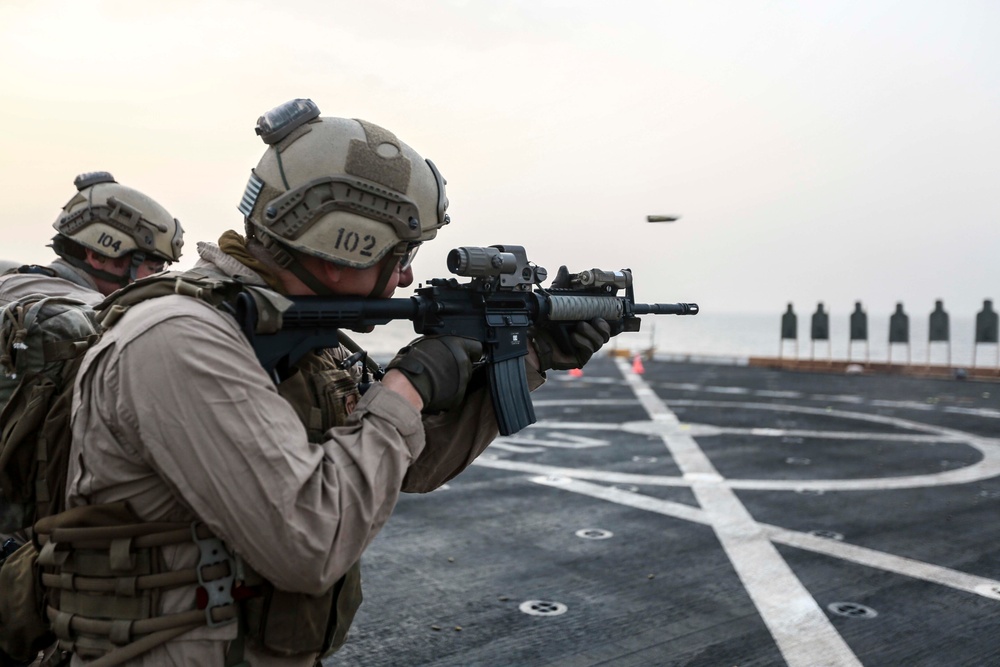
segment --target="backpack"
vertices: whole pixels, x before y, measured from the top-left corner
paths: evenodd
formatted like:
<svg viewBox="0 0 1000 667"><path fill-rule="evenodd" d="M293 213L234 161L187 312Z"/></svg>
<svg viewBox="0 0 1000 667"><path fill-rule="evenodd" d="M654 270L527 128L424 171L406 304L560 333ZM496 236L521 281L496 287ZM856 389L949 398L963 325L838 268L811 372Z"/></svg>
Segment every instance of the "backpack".
<svg viewBox="0 0 1000 667"><path fill-rule="evenodd" d="M183 273L169 272L124 287L94 307L72 298L35 294L16 299L0 311L0 534L9 534L31 526L34 522L65 510L66 477L72 436L70 422L75 378L87 350L98 342L103 331L113 326L130 306L151 299L177 293L191 296L234 314L238 295L245 292L254 299L260 331L271 334L280 324L284 299L270 292L230 281L211 279L192 270Z"/></svg>
<svg viewBox="0 0 1000 667"><path fill-rule="evenodd" d="M70 424L74 380L85 353L99 339L101 330L96 311L85 303L68 297L48 297L36 294L21 298L7 305L0 314L0 468L0 533L10 533L30 526L39 519L64 510L64 493L71 435Z"/></svg>
<svg viewBox="0 0 1000 667"><path fill-rule="evenodd" d="M98 342L102 333L124 309L115 307L111 298L96 308L72 298L34 294L15 300L0 310L0 535L19 534L20 539L10 540L16 548L0 565L0 664L26 664L57 639L46 611L46 591L41 585L40 550L34 539L18 546L28 528L38 528L46 518L59 519L65 513L65 491L72 435L71 418L75 380L87 351ZM156 283L155 296L173 292L165 283ZM109 304L107 312L99 309Z"/></svg>
<svg viewBox="0 0 1000 667"><path fill-rule="evenodd" d="M41 585L39 549L34 539L18 546L28 529L49 517L56 519L65 514L65 492L72 435L71 418L75 380L87 351L98 342L102 333L124 309L114 307L112 298L94 308L73 298L34 294L17 299L0 310L0 536L19 535L19 539L10 540L17 549L0 563L0 664L26 664L56 640L46 609L46 591ZM156 283L155 296L174 291L164 283ZM99 309L109 304L107 312Z"/></svg>

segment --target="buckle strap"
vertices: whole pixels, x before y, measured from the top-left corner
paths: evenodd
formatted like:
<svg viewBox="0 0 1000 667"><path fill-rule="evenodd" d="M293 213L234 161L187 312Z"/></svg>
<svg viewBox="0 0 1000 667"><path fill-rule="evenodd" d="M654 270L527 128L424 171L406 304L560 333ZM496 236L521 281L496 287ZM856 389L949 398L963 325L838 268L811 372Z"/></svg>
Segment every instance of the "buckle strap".
<svg viewBox="0 0 1000 667"><path fill-rule="evenodd" d="M210 627L214 627L227 624L233 621L235 617L219 622L214 620L212 610L218 608L234 605L232 590L236 578L237 570L235 561L226 548L222 540L216 537L204 538L199 537L198 528L201 522L192 522L191 527L191 533L192 539L199 548L199 562L196 568L198 583L200 587L208 595L204 609L206 624ZM211 578L207 576L208 567L225 563L229 565L227 574L221 577Z"/></svg>
<svg viewBox="0 0 1000 667"><path fill-rule="evenodd" d="M65 590L72 590L89 593L106 593L121 596L134 597L146 590L171 588L198 583L198 575L193 567L164 573L110 578L85 576L78 574L70 575L66 573L57 574L43 573L41 579L44 587ZM228 561L203 568L203 577L205 581L213 581L227 576L230 571Z"/></svg>
<svg viewBox="0 0 1000 667"><path fill-rule="evenodd" d="M51 607L49 617L53 627L53 631L59 639L68 640L72 640L71 627L75 615L69 613L57 611L54 615L51 612Z"/></svg>
<svg viewBox="0 0 1000 667"><path fill-rule="evenodd" d="M110 641L117 646L122 646L132 642L132 632L134 621L128 620L116 620L111 622L111 626L109 636Z"/></svg>
<svg viewBox="0 0 1000 667"><path fill-rule="evenodd" d="M168 523L151 523L149 524L134 524L122 526L75 528L56 528L49 534L36 530L42 544L55 542L63 543L59 550L71 548L78 549L110 549L114 540L133 537L132 549L141 549L187 543L191 541L191 533L188 524ZM200 538L215 537L203 523L198 525L198 534Z"/></svg>
<svg viewBox="0 0 1000 667"><path fill-rule="evenodd" d="M129 537L112 539L109 550L109 560L111 570L115 572L129 572L134 569L136 561L133 551L133 538Z"/></svg>
<svg viewBox="0 0 1000 667"><path fill-rule="evenodd" d="M141 545L145 546L159 546L166 544L186 542L189 537L188 524L182 523L151 522L109 526L79 527L56 527L51 532L50 539L58 542L103 541L110 543L111 540L130 537L148 537L168 538L174 541ZM206 530L205 535L212 534Z"/></svg>
<svg viewBox="0 0 1000 667"><path fill-rule="evenodd" d="M43 544L38 556L37 563L42 566L49 567L55 567L60 566L65 563L69 556L69 551L63 550L57 550L58 542L50 541Z"/></svg>
<svg viewBox="0 0 1000 667"><path fill-rule="evenodd" d="M184 627L191 629L205 625L207 614L200 609L132 621L132 634L136 636L153 634L161 631ZM69 614L48 606L47 615L55 631L61 627L66 629L68 639L72 639L69 633L78 633L103 637L110 637L113 625L117 622L86 617L76 614ZM238 615L238 608L236 604L223 607L217 607L212 610L211 614L214 625L223 625L236 619Z"/></svg>

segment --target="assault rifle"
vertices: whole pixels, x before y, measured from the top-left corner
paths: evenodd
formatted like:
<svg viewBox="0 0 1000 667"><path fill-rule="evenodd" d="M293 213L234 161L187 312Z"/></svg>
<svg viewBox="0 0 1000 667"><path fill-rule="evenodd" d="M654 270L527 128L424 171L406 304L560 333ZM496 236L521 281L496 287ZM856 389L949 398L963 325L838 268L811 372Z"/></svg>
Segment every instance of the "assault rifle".
<svg viewBox="0 0 1000 667"><path fill-rule="evenodd" d="M363 332L397 319L411 320L417 335L458 335L482 341L489 385L500 433L509 436L536 421L529 392L523 359L528 353L528 331L533 325L604 318L611 326L612 335L640 329L639 315L654 314L697 315L697 303L635 304L631 270L607 271L592 269L572 275L562 266L552 286L542 289L541 284L547 277L546 269L529 262L522 246L496 245L488 247L462 247L451 250L446 260L449 271L472 280L461 284L455 278L433 279L418 287L411 298L387 298L291 297L292 305L281 313L280 329L272 333L260 333L255 300L245 292L238 297L235 314L265 370L275 378L283 378L299 359L310 350L334 347L347 341L339 332L340 328ZM357 363L366 353L357 348L346 363Z"/></svg>

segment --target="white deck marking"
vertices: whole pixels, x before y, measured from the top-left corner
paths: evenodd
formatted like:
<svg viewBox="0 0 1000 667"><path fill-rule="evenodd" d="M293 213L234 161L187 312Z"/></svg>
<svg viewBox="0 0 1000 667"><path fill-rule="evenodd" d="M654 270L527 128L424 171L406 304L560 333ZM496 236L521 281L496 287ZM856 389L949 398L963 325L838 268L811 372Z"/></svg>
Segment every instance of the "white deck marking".
<svg viewBox="0 0 1000 667"><path fill-rule="evenodd" d="M627 363L619 359L616 364L652 420L666 427L662 438L682 473L691 480L691 488L731 562L789 667L845 666L861 664L808 591L797 578L774 546L731 489L717 481L722 479L694 440L682 430L676 417L639 375L632 373Z"/></svg>
<svg viewBox="0 0 1000 667"><path fill-rule="evenodd" d="M728 401L672 400L671 405L683 407L706 407L726 409L744 409L823 416L888 425L911 433L865 433L852 435L848 432L765 429L752 434L750 429L744 432L763 437L788 436L845 439L867 438L921 444L940 442L963 443L982 454L982 460L961 468L924 474L836 480L820 479L726 479L723 483L731 489L763 490L816 491L896 490L970 483L1000 476L1000 439L981 437L957 430L895 417L832 409L764 403ZM481 458L475 462L484 466L541 475L550 474L624 484L668 486L689 486L684 477L611 472L583 469L570 469L526 462L501 460L485 461ZM659 437L664 437L664 425L655 420L614 424L595 422L573 422L539 421L531 429L621 431ZM695 425L680 424L678 428L683 431L685 427L696 432ZM546 401L551 407L564 401ZM725 427L711 427L722 431Z"/></svg>
<svg viewBox="0 0 1000 667"><path fill-rule="evenodd" d="M1000 410L985 408L965 408L949 406L942 409L946 412L957 414L969 415L992 418L1000 418Z"/></svg>
<svg viewBox="0 0 1000 667"><path fill-rule="evenodd" d="M533 401L533 405L537 407L564 406L614 406L618 405L625 406L635 406L635 399L614 399L600 398L598 399L578 399L574 400L558 399L545 399Z"/></svg>
<svg viewBox="0 0 1000 667"><path fill-rule="evenodd" d="M582 449L608 446L610 441L606 440L557 432L549 434L547 439L537 438L531 435L523 436L518 435L510 436L501 436L497 438L493 446L500 444L532 445L532 451L541 451L545 448L576 449Z"/></svg>
<svg viewBox="0 0 1000 667"><path fill-rule="evenodd" d="M505 441L499 438L498 438L491 444L491 448L516 453L537 453L545 451L543 447L527 446L523 446Z"/></svg>
<svg viewBox="0 0 1000 667"><path fill-rule="evenodd" d="M793 416L797 413L891 426L894 432L828 431L787 428L737 428L680 422L640 377L633 374L627 363L619 361L619 369L651 420L622 423L540 421L531 427L550 439L567 430L625 432L661 439L671 451L682 475L647 475L561 467L507 460L479 460L475 463L486 467L537 474L533 482L712 527L789 665L860 665L811 596L793 574L773 545L781 544L1000 601L1000 582L864 547L756 522L734 494L733 489L815 491L907 489L969 483L1000 476L1000 440L891 416L846 411L827 407L812 407L736 401L671 400L671 406L773 411ZM955 470L904 476L841 480L723 479L693 438L729 435L842 441L863 440L930 446L943 443L967 445L983 456L980 461ZM588 483L586 478L607 484L690 487L701 508L655 498L623 489ZM537 406L634 405L635 400L609 399L537 401ZM823 399L858 404L863 400L849 396L806 396L793 392L756 392L758 396ZM1000 417L1000 410L946 407L942 411L992 418ZM892 402L891 407L926 411L928 406L914 402ZM890 402L872 401L871 405L890 407ZM795 593L791 607L787 606L789 590ZM684 389L704 389L685 384ZM532 434L524 439L537 442Z"/></svg>
<svg viewBox="0 0 1000 667"><path fill-rule="evenodd" d="M1000 581L974 575L844 542L820 537L768 524L759 524L771 541L892 573L952 588L1000 601ZM625 506L708 526L712 521L705 511L696 507L607 486L563 478L557 484L552 477L533 477L530 481Z"/></svg>
<svg viewBox="0 0 1000 667"><path fill-rule="evenodd" d="M780 398L798 398L802 397L801 392L795 391L773 390L758 390L754 394L761 397Z"/></svg>
<svg viewBox="0 0 1000 667"><path fill-rule="evenodd" d="M935 410L937 406L911 401L899 401L876 399L870 401L871 406L924 411Z"/></svg>
<svg viewBox="0 0 1000 667"><path fill-rule="evenodd" d="M1000 418L1000 410L989 408L966 408L955 406L941 406L937 402L895 401L872 399L869 403L874 406L923 411L939 410L946 412L992 418ZM853 395L804 394L797 391L782 391L760 389L741 391L735 393L748 393L756 396L768 398L803 398L807 400L837 402L856 404L863 404L867 401L864 397ZM729 393L726 387L709 386L690 383L680 383L660 382L655 385L660 388L692 392L723 393Z"/></svg>

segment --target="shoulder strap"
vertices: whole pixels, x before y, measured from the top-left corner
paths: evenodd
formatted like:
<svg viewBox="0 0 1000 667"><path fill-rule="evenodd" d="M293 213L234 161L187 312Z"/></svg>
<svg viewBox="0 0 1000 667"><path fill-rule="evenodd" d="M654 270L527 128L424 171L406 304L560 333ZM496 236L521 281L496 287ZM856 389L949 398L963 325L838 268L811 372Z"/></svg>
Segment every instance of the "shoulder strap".
<svg viewBox="0 0 1000 667"><path fill-rule="evenodd" d="M207 275L196 270L190 270L185 272L169 272L134 283L114 293L95 307L99 314L98 318L104 329L112 327L130 307L146 300L176 294L196 298L231 315L235 315L240 294L248 295L255 303L258 316L256 333L273 333L281 328L281 314L290 306L291 301L268 288L248 285L237 280Z"/></svg>
<svg viewBox="0 0 1000 667"><path fill-rule="evenodd" d="M25 274L32 274L45 275L49 277L58 277L58 273L52 268L38 265L22 265L11 270L12 273Z"/></svg>

